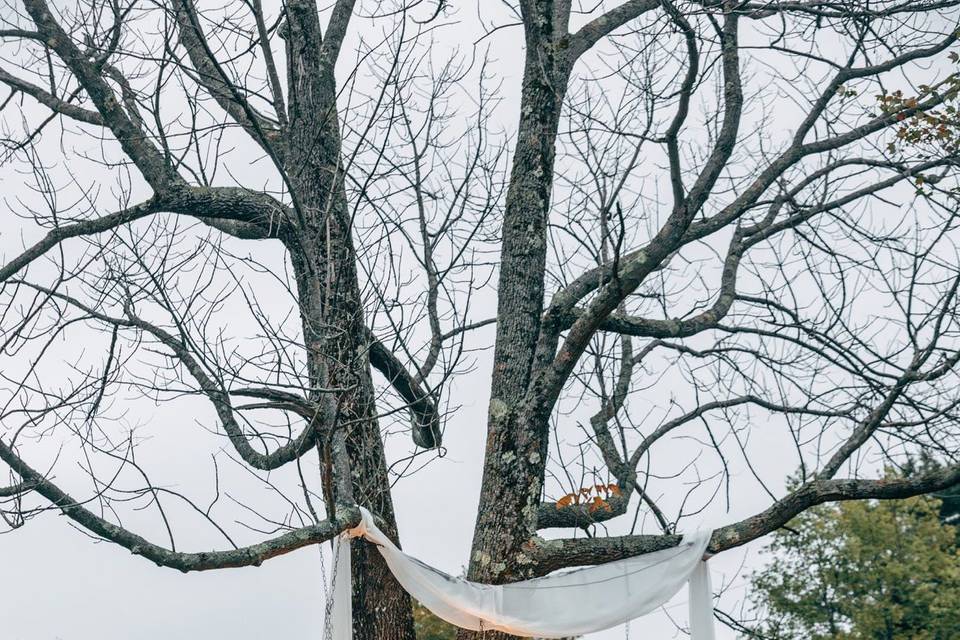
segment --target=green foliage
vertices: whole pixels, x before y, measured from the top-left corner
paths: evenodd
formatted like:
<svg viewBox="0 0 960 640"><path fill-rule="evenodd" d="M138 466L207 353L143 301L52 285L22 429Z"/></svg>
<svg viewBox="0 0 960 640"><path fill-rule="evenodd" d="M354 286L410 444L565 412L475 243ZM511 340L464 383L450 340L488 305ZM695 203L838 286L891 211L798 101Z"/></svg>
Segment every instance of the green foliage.
<svg viewBox="0 0 960 640"><path fill-rule="evenodd" d="M449 624L438 618L422 605L418 602L414 602L414 606L413 610L415 629L417 640L455 640L457 633L457 628Z"/></svg>
<svg viewBox="0 0 960 640"><path fill-rule="evenodd" d="M941 500L931 497L919 497L901 501L853 502L817 507L797 517L787 528L776 533L766 552L772 555L769 565L752 576L753 602L764 618L757 631L764 637L782 640L955 640L960 637L960 557L955 528L940 521Z"/></svg>
<svg viewBox="0 0 960 640"><path fill-rule="evenodd" d="M960 484L931 495L941 500L939 515L940 521L957 526L958 545L960 543ZM922 454L915 459L909 460L900 470L901 475L908 477L930 472L939 472L943 470L942 465L935 460L928 456Z"/></svg>

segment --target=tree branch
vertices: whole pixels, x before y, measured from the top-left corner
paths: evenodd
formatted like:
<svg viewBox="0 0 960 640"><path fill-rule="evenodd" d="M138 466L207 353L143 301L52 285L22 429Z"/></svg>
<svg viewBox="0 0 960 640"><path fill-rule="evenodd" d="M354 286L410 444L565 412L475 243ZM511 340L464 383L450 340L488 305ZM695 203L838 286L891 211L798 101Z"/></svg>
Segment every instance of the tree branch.
<svg viewBox="0 0 960 640"><path fill-rule="evenodd" d="M658 0L629 0L623 4L596 18L582 27L575 33L569 36L568 59L571 65L580 57L604 37L647 12L653 10L661 4Z"/></svg>
<svg viewBox="0 0 960 640"><path fill-rule="evenodd" d="M43 36L46 43L70 69L96 107L104 122L111 130L126 154L138 167L146 180L156 192L163 192L171 185L183 182L158 150L149 140L146 132L136 125L124 111L115 94L102 76L100 65L86 56L74 43L55 19L45 0L24 0L24 7Z"/></svg>
<svg viewBox="0 0 960 640"><path fill-rule="evenodd" d="M50 231L39 241L12 260L0 268L0 283L5 281L66 239L83 236L95 235L158 212L160 207L156 198L135 206L95 219L57 227Z"/></svg>
<svg viewBox="0 0 960 640"><path fill-rule="evenodd" d="M415 445L428 449L439 447L441 443L440 416L433 394L424 389L418 378L411 374L393 353L382 344L368 329L369 351L371 365L381 373L408 405L412 418L412 434Z"/></svg>
<svg viewBox="0 0 960 640"><path fill-rule="evenodd" d="M268 195L231 187L182 187L128 208L92 220L78 222L54 228L39 241L0 268L0 283L5 281L66 239L99 234L156 213L167 211L191 216L202 220L211 226L240 237L257 238L279 237L286 229L288 212L285 206Z"/></svg>
<svg viewBox="0 0 960 640"><path fill-rule="evenodd" d="M868 499L900 499L947 489L960 483L960 465L912 477L872 480L860 479L814 480L793 491L764 511L740 521L715 530L708 547L709 553L714 554L740 546L765 535L787 524L792 518L810 507L829 502ZM548 541L535 537L529 544L529 550L537 563L537 574L542 575L558 569L574 566L600 564L676 546L683 539L678 535L633 535L602 538L587 538L552 540Z"/></svg>
<svg viewBox="0 0 960 640"><path fill-rule="evenodd" d="M8 498L20 496L33 490L36 485L28 482L23 482L5 487L0 486L0 498Z"/></svg>
<svg viewBox="0 0 960 640"><path fill-rule="evenodd" d="M158 565L186 572L260 565L271 558L286 554L303 547L328 541L343 531L355 526L360 522L361 517L358 507L338 508L336 517L293 530L264 542L231 550L189 553L173 551L155 544L128 530L99 517L31 467L9 447L0 440L0 458L29 485L75 523L99 537L128 549L132 554L144 557Z"/></svg>
<svg viewBox="0 0 960 640"><path fill-rule="evenodd" d="M12 75L0 68L0 81L15 90L30 96L43 105L57 113L77 121L98 126L105 126L105 121L97 111L89 110L70 103L59 98L39 87Z"/></svg>
<svg viewBox="0 0 960 640"><path fill-rule="evenodd" d="M253 108L231 81L210 48L191 0L174 0L175 13L180 41L197 72L197 80L233 120L243 127L254 141L271 154L280 151L275 143L281 139L274 123Z"/></svg>
<svg viewBox="0 0 960 640"><path fill-rule="evenodd" d="M320 50L320 59L325 73L333 75L335 67L352 15L356 0L337 0L331 14Z"/></svg>
<svg viewBox="0 0 960 640"><path fill-rule="evenodd" d="M230 394L217 383L205 372L203 367L190 352L185 343L163 329L136 316L132 309L128 307L129 324L148 332L169 348L184 365L200 386L201 390L212 403L232 445L237 452L246 463L257 469L268 470L276 469L300 457L312 448L316 440L318 431L325 422L332 427L332 416L330 411L324 411L322 405L316 408L300 435L286 444L267 454L261 453L253 448L236 419L230 398Z"/></svg>

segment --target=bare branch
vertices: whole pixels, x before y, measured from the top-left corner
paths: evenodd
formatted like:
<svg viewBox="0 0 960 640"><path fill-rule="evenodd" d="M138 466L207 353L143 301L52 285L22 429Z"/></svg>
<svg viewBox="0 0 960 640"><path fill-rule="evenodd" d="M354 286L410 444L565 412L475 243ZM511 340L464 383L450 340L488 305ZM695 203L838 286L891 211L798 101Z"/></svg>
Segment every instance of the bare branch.
<svg viewBox="0 0 960 640"><path fill-rule="evenodd" d="M181 180L159 151L149 140L145 131L138 127L124 111L120 102L101 74L98 65L86 57L56 21L45 0L24 0L24 6L46 42L70 69L95 105L106 125L111 129L127 155L134 161L147 181L156 191L161 192Z"/></svg>
<svg viewBox="0 0 960 640"><path fill-rule="evenodd" d="M733 524L727 525L714 531L707 550L714 554L740 546L765 535L787 524L792 518L810 507L828 502L869 499L901 499L950 488L960 483L960 467L954 467L909 478L870 480L862 479L818 480L806 484L782 498L765 511ZM543 575L559 568L580 565L599 564L676 546L682 540L681 536L634 535L600 538L585 538L544 541L535 539L530 543L537 559L537 574Z"/></svg>
<svg viewBox="0 0 960 640"><path fill-rule="evenodd" d="M239 124L245 129L258 144L269 152L283 152L275 145L280 139L276 125L253 108L232 82L214 55L203 32L198 14L191 0L175 0L176 18L180 40L197 72L199 83L206 88L219 105Z"/></svg>
<svg viewBox="0 0 960 640"><path fill-rule="evenodd" d="M110 214L97 219L80 222L55 228L46 234L44 238L0 268L0 283L5 281L67 239L84 236L90 236L105 232L155 213L160 210L159 203L154 199L130 208Z"/></svg>
<svg viewBox="0 0 960 640"><path fill-rule="evenodd" d="M658 0L629 0L619 6L596 18L582 27L575 33L569 36L568 58L571 64L603 38L619 28L661 5Z"/></svg>
<svg viewBox="0 0 960 640"><path fill-rule="evenodd" d="M433 395L424 389L419 379L410 373L393 353L370 333L370 362L387 380L408 405L413 421L412 433L414 441L418 446L428 449L439 447L441 443L440 420L439 412Z"/></svg>
<svg viewBox="0 0 960 640"><path fill-rule="evenodd" d="M95 535L128 549L132 554L144 557L160 566L173 568L183 572L198 571L249 566L258 566L271 558L286 554L304 547L328 541L343 531L357 525L361 518L358 508L339 508L336 518L293 530L261 543L226 551L217 551L186 553L173 551L152 543L132 532L98 516L28 465L6 443L0 442L0 458L39 494L48 500L62 513L74 522Z"/></svg>
<svg viewBox="0 0 960 640"><path fill-rule="evenodd" d="M23 93L32 97L40 103L57 113L77 121L99 126L105 126L105 121L98 112L86 109L70 103L59 98L37 86L16 77L0 69L0 81L15 90Z"/></svg>

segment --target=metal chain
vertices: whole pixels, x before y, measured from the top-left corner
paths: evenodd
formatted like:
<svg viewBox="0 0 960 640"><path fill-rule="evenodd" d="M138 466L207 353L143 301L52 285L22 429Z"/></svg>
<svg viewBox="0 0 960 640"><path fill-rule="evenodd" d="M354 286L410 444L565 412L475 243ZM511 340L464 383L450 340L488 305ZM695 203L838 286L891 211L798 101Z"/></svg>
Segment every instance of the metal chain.
<svg viewBox="0 0 960 640"><path fill-rule="evenodd" d="M331 539L331 551L333 562L333 566L329 582L326 579L326 572L325 563L322 545L318 545L318 549L320 553L321 574L324 579L325 600L324 605L324 617L323 640L333 640L332 615L336 590L337 570L338 565L337 558L338 550L336 545L344 543L338 538Z"/></svg>
<svg viewBox="0 0 960 640"><path fill-rule="evenodd" d="M320 557L320 571L323 582L324 614L324 623L322 636L323 640L330 640L331 630L331 622L329 618L329 602L331 598L330 593L332 589L332 585L327 579L326 566L322 544L318 544L317 547Z"/></svg>

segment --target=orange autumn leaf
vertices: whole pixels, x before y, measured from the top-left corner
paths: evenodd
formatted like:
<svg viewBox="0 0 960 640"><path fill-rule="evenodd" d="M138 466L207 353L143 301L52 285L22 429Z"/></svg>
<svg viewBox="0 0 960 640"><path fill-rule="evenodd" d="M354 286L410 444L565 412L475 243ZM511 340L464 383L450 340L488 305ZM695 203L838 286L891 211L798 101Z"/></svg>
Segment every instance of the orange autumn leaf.
<svg viewBox="0 0 960 640"><path fill-rule="evenodd" d="M588 507L590 513L593 513L602 509L608 511L612 511L612 509L608 503L601 497L598 496L593 498Z"/></svg>
<svg viewBox="0 0 960 640"><path fill-rule="evenodd" d="M575 505L585 504L591 513L603 509L612 512L612 508L603 496L609 497L622 495L622 491L617 484L597 484L592 486L580 488L572 493L567 494L555 502L558 508L563 508ZM591 496L595 491L596 495Z"/></svg>
<svg viewBox="0 0 960 640"><path fill-rule="evenodd" d="M572 494L568 494L560 498L556 503L559 508L563 508L569 506L573 503L574 497Z"/></svg>

